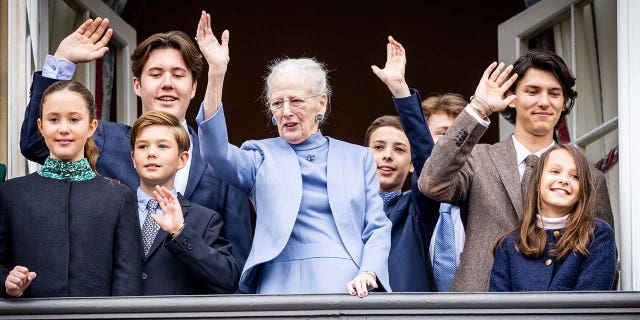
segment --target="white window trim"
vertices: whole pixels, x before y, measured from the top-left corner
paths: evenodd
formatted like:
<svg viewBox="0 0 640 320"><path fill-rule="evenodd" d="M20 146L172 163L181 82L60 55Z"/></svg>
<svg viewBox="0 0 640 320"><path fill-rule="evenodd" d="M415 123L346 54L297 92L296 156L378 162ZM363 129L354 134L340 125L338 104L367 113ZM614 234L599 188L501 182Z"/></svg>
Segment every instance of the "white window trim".
<svg viewBox="0 0 640 320"><path fill-rule="evenodd" d="M634 0L617 0L617 35L618 43L617 47L618 67L618 101L619 135L618 139L620 148L619 159L620 232L621 236L620 248L622 276L622 290L640 291L640 215L640 166L636 163L640 157L640 149L638 145L640 138L640 97L637 92L640 87L640 18L640 1Z"/></svg>

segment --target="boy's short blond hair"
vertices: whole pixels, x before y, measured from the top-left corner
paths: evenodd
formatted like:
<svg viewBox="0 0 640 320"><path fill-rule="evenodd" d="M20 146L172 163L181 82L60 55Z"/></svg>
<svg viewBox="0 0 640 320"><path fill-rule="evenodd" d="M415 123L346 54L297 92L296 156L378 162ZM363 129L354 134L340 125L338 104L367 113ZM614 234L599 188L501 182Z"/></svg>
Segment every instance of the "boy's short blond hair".
<svg viewBox="0 0 640 320"><path fill-rule="evenodd" d="M133 125L130 132L130 137L131 151L135 150L135 143L142 130L151 126L166 126L171 128L173 132L173 135L177 143L179 152L181 153L190 149L190 140L189 135L180 122L173 114L163 111L156 110L154 111L150 111L145 113L136 120Z"/></svg>

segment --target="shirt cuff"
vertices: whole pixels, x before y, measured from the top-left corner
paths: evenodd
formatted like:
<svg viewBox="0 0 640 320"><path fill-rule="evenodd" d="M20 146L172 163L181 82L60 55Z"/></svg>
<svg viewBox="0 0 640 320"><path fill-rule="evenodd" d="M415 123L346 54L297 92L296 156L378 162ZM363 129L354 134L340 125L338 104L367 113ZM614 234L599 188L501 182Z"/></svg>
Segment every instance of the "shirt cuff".
<svg viewBox="0 0 640 320"><path fill-rule="evenodd" d="M465 107L465 111L467 112L475 119L481 124L486 127L487 127L490 125L490 121L482 119L475 111L471 104L469 104Z"/></svg>
<svg viewBox="0 0 640 320"><path fill-rule="evenodd" d="M76 64L64 59L58 59L51 55L47 54L43 66L42 72L42 76L48 78L58 80L71 80L76 68Z"/></svg>

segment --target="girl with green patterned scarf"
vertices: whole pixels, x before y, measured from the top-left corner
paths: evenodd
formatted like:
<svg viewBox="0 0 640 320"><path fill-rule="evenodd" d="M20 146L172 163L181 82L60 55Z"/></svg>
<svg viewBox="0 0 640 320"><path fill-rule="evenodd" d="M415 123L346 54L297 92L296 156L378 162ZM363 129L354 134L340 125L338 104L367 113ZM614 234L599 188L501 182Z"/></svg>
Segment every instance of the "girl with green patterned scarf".
<svg viewBox="0 0 640 320"><path fill-rule="evenodd" d="M8 181L0 186L0 279L4 279L0 294L5 297L38 297L136 295L141 293L141 245L135 198L128 188L104 177L96 175L95 167L99 154L91 138L98 125L93 97L86 87L76 81L60 81L50 86L43 94L40 113L37 125L50 153L43 166L35 173Z"/></svg>

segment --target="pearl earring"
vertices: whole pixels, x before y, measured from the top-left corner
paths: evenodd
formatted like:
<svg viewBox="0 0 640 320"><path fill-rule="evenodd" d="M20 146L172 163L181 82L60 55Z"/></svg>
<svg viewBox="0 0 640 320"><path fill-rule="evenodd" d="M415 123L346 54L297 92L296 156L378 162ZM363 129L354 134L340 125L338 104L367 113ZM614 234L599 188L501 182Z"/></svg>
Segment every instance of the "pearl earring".
<svg viewBox="0 0 640 320"><path fill-rule="evenodd" d="M316 120L316 121L320 122L324 120L324 114L318 113L320 114L317 114L315 118Z"/></svg>
<svg viewBox="0 0 640 320"><path fill-rule="evenodd" d="M275 117L272 117L271 120L272 125L275 125L273 126L277 125L277 122Z"/></svg>

